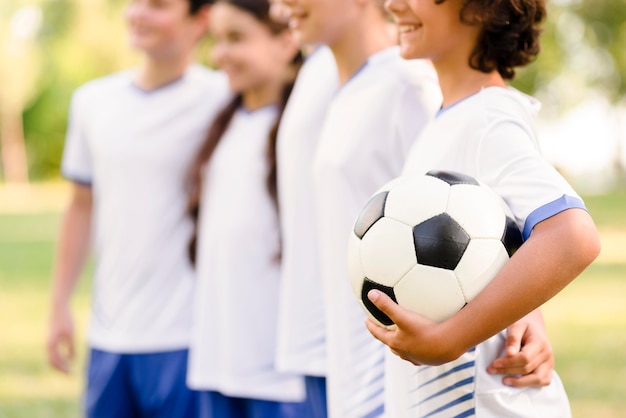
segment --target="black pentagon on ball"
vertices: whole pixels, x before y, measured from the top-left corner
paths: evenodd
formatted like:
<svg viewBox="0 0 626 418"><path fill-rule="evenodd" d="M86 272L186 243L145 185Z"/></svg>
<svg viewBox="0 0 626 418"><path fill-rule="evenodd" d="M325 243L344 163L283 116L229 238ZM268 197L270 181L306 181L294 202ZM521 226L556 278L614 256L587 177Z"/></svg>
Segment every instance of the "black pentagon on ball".
<svg viewBox="0 0 626 418"><path fill-rule="evenodd" d="M413 228L413 233L416 256L419 264L451 270L454 270L460 261L470 241L470 235L451 217L446 213L442 213L419 224Z"/></svg>
<svg viewBox="0 0 626 418"><path fill-rule="evenodd" d="M478 181L471 176L456 172L450 171L446 171L430 170L426 175L434 177L439 179L447 183L451 186L458 184L466 184L479 185Z"/></svg>
<svg viewBox="0 0 626 418"><path fill-rule="evenodd" d="M506 215L506 223L502 238L501 239L508 254L510 258L523 243L523 237L521 232L516 223L513 219Z"/></svg>
<svg viewBox="0 0 626 418"><path fill-rule="evenodd" d="M367 296L368 292L373 289L379 290L389 296L393 301L397 303L396 297L393 288L377 283L365 278L363 282L363 285L361 294L361 298L365 306L370 313L381 323L387 326L394 324L392 320L372 303Z"/></svg>
<svg viewBox="0 0 626 418"><path fill-rule="evenodd" d="M375 223L384 216L384 209L389 192L385 191L374 195L367 203L362 210L354 226L354 232L359 239L362 239L365 234L373 225Z"/></svg>

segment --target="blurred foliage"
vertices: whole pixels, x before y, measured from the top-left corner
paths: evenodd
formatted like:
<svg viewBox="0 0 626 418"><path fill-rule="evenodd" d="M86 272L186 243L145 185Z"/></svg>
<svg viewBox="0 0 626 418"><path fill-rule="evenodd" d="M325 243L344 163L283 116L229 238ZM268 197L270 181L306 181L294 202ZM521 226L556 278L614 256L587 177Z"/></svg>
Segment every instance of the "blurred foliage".
<svg viewBox="0 0 626 418"><path fill-rule="evenodd" d="M36 39L31 64L27 68L9 67L23 78L29 73L31 88L23 107L24 129L31 180L58 177L66 126L67 108L73 90L86 81L121 69L133 64L137 58L126 45L123 10L127 0L0 0L0 52L8 40L6 24L23 7L38 7L43 17ZM542 52L534 63L519 72L514 85L524 91L538 96L544 105L544 112L558 114L585 99L591 89L606 95L616 102L626 97L626 25L626 2L622 0L551 0L548 7L549 11L542 40ZM204 42L199 51L199 59L205 63L210 42ZM6 56L0 56L0 62L7 62Z"/></svg>
<svg viewBox="0 0 626 418"><path fill-rule="evenodd" d="M80 85L89 80L121 69L133 63L133 53L126 47L125 32L121 13L122 3L103 0L49 0L41 3L45 19L38 39L43 52L44 70L39 80L39 93L24 113L24 124L31 179L38 179L58 176L66 126L67 111L72 92Z"/></svg>
<svg viewBox="0 0 626 418"><path fill-rule="evenodd" d="M578 104L594 92L607 97L613 102L625 101L626 95L626 0L554 0L548 3L548 15L542 39L542 51L535 62L519 72L517 80L513 84L522 90L537 95L544 105L543 111L557 115Z"/></svg>

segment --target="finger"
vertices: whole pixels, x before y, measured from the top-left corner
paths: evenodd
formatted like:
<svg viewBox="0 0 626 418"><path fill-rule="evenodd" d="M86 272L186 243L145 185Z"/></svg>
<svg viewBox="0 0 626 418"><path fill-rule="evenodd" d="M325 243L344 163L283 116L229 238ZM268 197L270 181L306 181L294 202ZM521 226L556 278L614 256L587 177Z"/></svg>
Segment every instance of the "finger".
<svg viewBox="0 0 626 418"><path fill-rule="evenodd" d="M536 341L528 340L524 346L514 354L505 353L505 356L497 358L490 366L498 370L498 373L515 373L526 374L530 371L534 370L539 364L550 360L550 356L549 351L545 350L546 346L542 341ZM513 340L517 337L513 334L512 338ZM512 344L515 345L514 341Z"/></svg>
<svg viewBox="0 0 626 418"><path fill-rule="evenodd" d="M515 323L508 327L507 330L505 349L506 356L510 357L513 356L521 351L523 338L525 332L527 328L525 324Z"/></svg>
<svg viewBox="0 0 626 418"><path fill-rule="evenodd" d="M68 373L68 367L66 362L61 354L59 341L56 337L49 342L48 347L48 360L50 365L55 369L59 371L64 373Z"/></svg>
<svg viewBox="0 0 626 418"><path fill-rule="evenodd" d="M502 379L503 384L514 387L537 387L548 386L552 380L552 368L542 364L541 366L531 373L520 376L507 376Z"/></svg>
<svg viewBox="0 0 626 418"><path fill-rule="evenodd" d="M65 337L67 349L67 357L66 355L67 360L72 361L75 359L75 345L73 335L73 333L68 333Z"/></svg>
<svg viewBox="0 0 626 418"><path fill-rule="evenodd" d="M531 356L523 352L513 357L504 357L497 359L489 366L488 371L493 374L514 374L525 375L535 371L540 366L544 364L548 367L551 368L550 364L552 363L550 357L543 354L543 353Z"/></svg>
<svg viewBox="0 0 626 418"><path fill-rule="evenodd" d="M397 303L394 302L389 296L378 290L373 289L368 292L367 296L370 301L393 321L393 323L398 324L401 322L401 316L402 310Z"/></svg>
<svg viewBox="0 0 626 418"><path fill-rule="evenodd" d="M75 348L73 334L71 331L63 331L57 338L54 350L54 355L56 363L58 369L66 374L70 372L70 366L75 357Z"/></svg>
<svg viewBox="0 0 626 418"><path fill-rule="evenodd" d="M377 339L386 345L390 345L390 341L392 337L393 331L388 330L385 328L378 325L372 321L368 318L364 321L366 322L366 326L371 334Z"/></svg>

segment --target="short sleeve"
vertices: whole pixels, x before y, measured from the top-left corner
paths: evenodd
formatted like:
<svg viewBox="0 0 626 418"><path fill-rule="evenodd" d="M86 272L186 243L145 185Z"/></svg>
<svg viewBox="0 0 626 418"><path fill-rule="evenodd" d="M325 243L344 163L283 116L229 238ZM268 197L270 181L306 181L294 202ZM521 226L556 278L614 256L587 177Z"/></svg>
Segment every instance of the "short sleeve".
<svg viewBox="0 0 626 418"><path fill-rule="evenodd" d="M84 127L85 123L85 110L83 96L79 90L73 95L70 106L68 126L63 155L61 171L64 177L74 182L85 185L92 185L92 160L86 134Z"/></svg>
<svg viewBox="0 0 626 418"><path fill-rule="evenodd" d="M569 208L585 208L583 201L571 186L555 168L544 159L535 140L535 133L528 125L514 121L500 121L486 130L479 143L476 164L479 177L506 201L516 218L518 225L523 232L524 239L528 238L536 224Z"/></svg>

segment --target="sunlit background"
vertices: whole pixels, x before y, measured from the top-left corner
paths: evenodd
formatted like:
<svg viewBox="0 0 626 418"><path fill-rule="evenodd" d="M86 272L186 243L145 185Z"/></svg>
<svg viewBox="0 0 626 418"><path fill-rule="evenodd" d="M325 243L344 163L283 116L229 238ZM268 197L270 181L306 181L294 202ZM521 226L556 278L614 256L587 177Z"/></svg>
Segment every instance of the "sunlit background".
<svg viewBox="0 0 626 418"><path fill-rule="evenodd" d="M124 0L0 0L0 417L78 417L83 382L84 342L79 346L80 355L73 374L64 378L46 367L44 352L49 285L60 213L67 200L67 185L61 180L59 172L69 100L74 89L87 80L133 65L137 58L126 46L123 16ZM575 417L623 417L626 410L626 278L626 0L552 0L539 59L519 74L513 86L537 97L543 104L539 125L542 148L547 158L570 180L586 200L602 234L603 252L598 261L579 279L544 308L560 371L571 399ZM89 280L82 281L74 302L79 337L83 339L89 300ZM204 42L197 58L206 64L210 42Z"/></svg>
<svg viewBox="0 0 626 418"><path fill-rule="evenodd" d="M88 80L123 68L134 63L135 56L126 46L122 16L123 0L1 0L0 5L0 113L2 161L0 165L0 178L8 182L38 181L57 178L65 130L67 106L70 94L79 85ZM520 72L514 85L539 98L543 105L541 116L541 136L546 156L567 174L580 181L585 189L606 188L620 182L626 163L626 2L622 0L555 0L550 2L542 53L534 64ZM198 58L204 60L208 50L202 47Z"/></svg>

